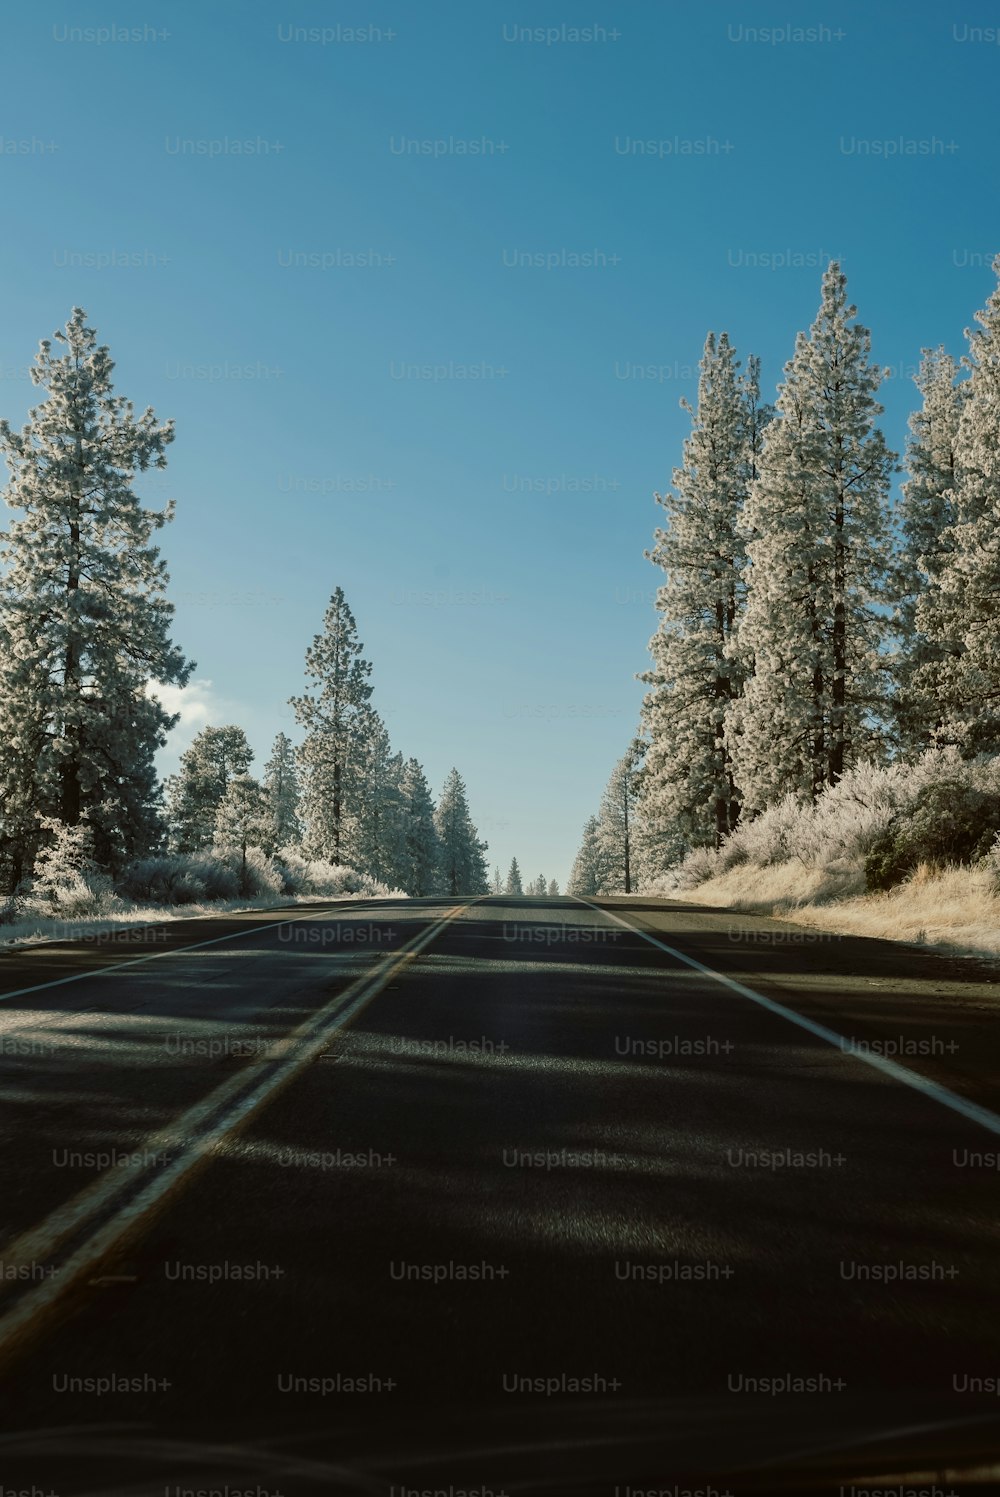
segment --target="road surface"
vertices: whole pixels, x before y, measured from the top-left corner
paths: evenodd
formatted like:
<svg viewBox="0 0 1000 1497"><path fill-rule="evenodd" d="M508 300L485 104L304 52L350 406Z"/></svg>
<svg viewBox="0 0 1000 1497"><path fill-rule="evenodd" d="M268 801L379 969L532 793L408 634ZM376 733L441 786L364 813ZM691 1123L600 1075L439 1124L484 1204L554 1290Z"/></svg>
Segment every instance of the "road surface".
<svg viewBox="0 0 1000 1497"><path fill-rule="evenodd" d="M338 904L183 922L109 939L33 949L0 957L3 1227L0 1248L1 1487L59 1494L207 1489L227 1494L591 1492L869 1491L877 1478L939 1480L950 1467L991 1469L1000 1441L997 1194L1000 1183L1000 986L990 973L880 942L823 936L773 921L640 898L599 901L494 898Z"/></svg>

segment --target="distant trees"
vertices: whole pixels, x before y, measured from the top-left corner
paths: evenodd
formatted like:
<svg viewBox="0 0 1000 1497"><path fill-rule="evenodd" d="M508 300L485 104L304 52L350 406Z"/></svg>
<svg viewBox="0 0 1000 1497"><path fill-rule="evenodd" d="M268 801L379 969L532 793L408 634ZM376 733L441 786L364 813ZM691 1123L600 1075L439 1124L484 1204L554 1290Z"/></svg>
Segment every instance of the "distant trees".
<svg viewBox="0 0 1000 1497"><path fill-rule="evenodd" d="M72 828L87 821L97 864L111 870L157 846L162 834L154 756L174 721L153 692L156 683L184 685L193 669L168 637L173 609L165 597L167 574L152 536L174 513L143 508L132 487L137 473L166 466L165 450L174 437L172 422L160 423L149 408L137 416L130 401L112 391L113 360L78 307L63 330L42 343L31 374L45 396L19 433L0 420L0 447L11 474L4 498L16 513L0 540L0 878L12 890L31 872L40 847L59 825Z"/></svg>
<svg viewBox="0 0 1000 1497"><path fill-rule="evenodd" d="M518 862L515 856L511 862L507 875L504 889L504 893L508 895L520 896L524 893L521 874Z"/></svg>

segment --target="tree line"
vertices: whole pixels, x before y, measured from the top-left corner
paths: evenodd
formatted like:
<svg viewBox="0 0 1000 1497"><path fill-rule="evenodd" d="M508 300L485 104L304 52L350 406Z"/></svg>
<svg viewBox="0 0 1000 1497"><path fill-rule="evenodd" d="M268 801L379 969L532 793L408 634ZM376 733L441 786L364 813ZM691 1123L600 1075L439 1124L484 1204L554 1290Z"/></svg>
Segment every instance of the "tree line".
<svg viewBox="0 0 1000 1497"><path fill-rule="evenodd" d="M953 748L966 758L1000 753L1000 466L1000 288L995 289L967 335L967 353L958 361L943 347L924 349L915 379L921 406L910 418L904 479L897 504L890 500L891 477L901 469L880 428L877 392L886 373L871 360L869 330L858 322L840 265L833 261L823 276L820 307L809 332L799 332L773 407L761 400L759 360L750 357L744 371L726 333L706 338L689 432L670 492L656 496L665 516L647 556L663 573L639 736L613 774L598 815L587 822L570 885L571 893L620 890L675 865L694 847L720 847L737 826L789 794L811 804L861 761L910 760L931 748Z"/></svg>
<svg viewBox="0 0 1000 1497"><path fill-rule="evenodd" d="M78 307L64 329L42 343L31 373L44 396L19 432L0 420L0 447L11 473L4 497L14 516L0 536L0 886L11 894L28 887L61 838L111 876L159 852L196 853L214 846L237 850L244 864L252 847L271 855L287 848L336 865L350 865L412 895L488 893L487 848L471 819L465 784L456 768L449 773L436 805L420 763L393 750L384 724L371 702L370 671L344 591L337 587L305 659L306 688L291 700L302 740L296 745L279 733L260 779L253 777L251 745L238 725L212 726L198 734L164 788L154 762L179 717L166 711L156 689L188 684L194 668L170 638L174 609L167 596L168 575L154 538L174 512L144 508L134 489L138 474L163 467L175 427L113 392L111 355Z"/></svg>

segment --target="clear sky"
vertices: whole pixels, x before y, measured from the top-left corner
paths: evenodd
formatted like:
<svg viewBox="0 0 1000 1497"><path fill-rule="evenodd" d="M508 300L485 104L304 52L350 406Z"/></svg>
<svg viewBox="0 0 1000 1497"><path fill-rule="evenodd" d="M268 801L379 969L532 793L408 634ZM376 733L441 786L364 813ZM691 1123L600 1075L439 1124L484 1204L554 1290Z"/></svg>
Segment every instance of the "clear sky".
<svg viewBox="0 0 1000 1497"><path fill-rule="evenodd" d="M657 574L643 556L688 423L677 401L690 394L706 330L727 330L740 352L760 354L767 395L816 308L824 262L840 256L878 359L894 371L884 390L887 438L901 448L921 345L963 346L962 332L994 284L989 261L1000 244L997 137L1000 58L995 7L722 4L363 0L295 4L176 0L161 6L32 6L6 13L0 123L0 414L19 422L33 400L26 369L38 345L81 304L116 358L118 391L178 423L169 469L140 489L152 501L176 497L179 517L163 534L180 646L199 663L183 733L214 720L242 722L261 758L279 728L295 733L286 698L302 686L302 656L335 585L343 585L374 667L375 698L398 748L422 760L436 791L453 762L463 773L491 861L565 880L581 827L636 725Z"/></svg>

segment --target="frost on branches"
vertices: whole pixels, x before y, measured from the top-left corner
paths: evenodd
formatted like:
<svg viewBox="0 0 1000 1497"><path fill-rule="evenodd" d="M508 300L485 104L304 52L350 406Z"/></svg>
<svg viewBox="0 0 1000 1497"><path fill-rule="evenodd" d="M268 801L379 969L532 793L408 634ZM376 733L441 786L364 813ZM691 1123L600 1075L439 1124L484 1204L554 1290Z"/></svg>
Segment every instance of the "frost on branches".
<svg viewBox="0 0 1000 1497"><path fill-rule="evenodd" d="M767 427L757 477L750 486L744 518L750 564L746 607L737 632L737 655L747 680L728 717L734 773L748 809L759 811L788 792L810 800L838 781L851 763L878 752L883 736L879 730L887 692L887 660L881 649L889 624L885 608L890 560L889 482L894 460L877 425L880 370L869 361L870 337L846 299L846 279L834 261L824 275L820 310L808 336L800 332L777 403L778 418Z"/></svg>
<svg viewBox="0 0 1000 1497"><path fill-rule="evenodd" d="M918 599L915 627L937 645L937 650L915 670L916 691L939 702L934 740L957 745L963 753L1000 752L1000 653L997 642L1000 631L1000 286L975 318L980 327L967 331L969 376L958 429L955 483L948 496L951 523L943 533L940 559L926 592ZM993 266L1000 276L1000 255Z"/></svg>
<svg viewBox="0 0 1000 1497"><path fill-rule="evenodd" d="M944 727L939 694L940 664L958 652L957 643L948 639L941 604L940 581L951 544L950 531L956 517L955 502L959 460L959 435L963 408L970 388L968 381L957 383L959 370L955 360L941 348L922 350L922 361L915 382L922 398L921 409L911 416L907 459L908 479L902 486L899 514L900 543L895 568L896 611L894 624L898 639L893 706L898 741L907 753L918 753L941 739Z"/></svg>
<svg viewBox="0 0 1000 1497"><path fill-rule="evenodd" d="M682 465L673 471L673 490L657 498L667 517L648 556L667 573L656 600L661 622L650 643L654 667L642 677L652 686L644 705L644 722L650 741L643 781L643 814L650 825L683 834L687 843L718 845L739 821L740 803L726 732L726 711L741 692L744 665L731 648L744 599L745 547L739 524L749 482L754 478L764 428L771 411L760 404L758 360L751 359L745 377L725 332L717 340L710 332L701 358L697 407L683 403L692 417L692 430L685 442Z"/></svg>
<svg viewBox="0 0 1000 1497"><path fill-rule="evenodd" d="M168 638L173 609L164 596L167 575L152 535L172 517L172 505L160 512L143 508L132 487L136 473L166 466L165 449L173 438L173 424L159 422L150 408L137 416L130 401L113 393L111 356L77 307L55 343L42 342L31 377L45 395L19 433L0 420L0 446L12 475L4 497L16 514L0 539L0 761L0 875L11 889L30 873L45 836L44 819L72 828L88 820L97 865L114 870L157 845L161 835L154 755L175 721L146 687L157 682L184 685L193 669Z"/></svg>
<svg viewBox="0 0 1000 1497"><path fill-rule="evenodd" d="M346 861L347 844L362 788L364 758L371 727L371 665L363 655L355 620L341 588L336 589L325 612L323 633L316 635L306 654L306 672L313 690L291 700L298 723L306 732L297 754L302 781L301 812L306 828L306 850L311 856L324 858L337 865Z"/></svg>
<svg viewBox="0 0 1000 1497"><path fill-rule="evenodd" d="M486 858L487 843L479 840L478 833L471 820L465 784L457 769L452 769L446 778L435 814L435 825L440 846L440 892L452 896L460 894L486 894L489 890Z"/></svg>

